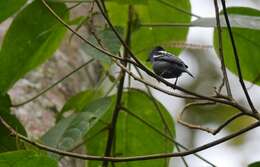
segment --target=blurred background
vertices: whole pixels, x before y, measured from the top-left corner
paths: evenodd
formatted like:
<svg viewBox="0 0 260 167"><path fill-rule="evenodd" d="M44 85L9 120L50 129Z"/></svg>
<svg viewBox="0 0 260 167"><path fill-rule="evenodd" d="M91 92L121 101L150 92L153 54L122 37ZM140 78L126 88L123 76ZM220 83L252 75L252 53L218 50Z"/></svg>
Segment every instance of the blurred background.
<svg viewBox="0 0 260 167"><path fill-rule="evenodd" d="M54 114L59 111L70 97L80 91L92 87L97 84L100 63L94 63L75 74L31 103L19 108L13 110L25 126L28 133L32 138L37 138L44 134L47 130L55 124ZM186 63L189 67L190 71L196 76L194 80L187 75L183 75L177 83L182 87L198 92L209 95L214 93L215 88L221 84L222 78L222 74L220 68L220 62L213 48L213 28L195 28L191 27L189 33L187 43L205 47L197 47L193 48L188 46L182 51L180 56ZM41 90L46 87L77 67L84 61L88 60L89 56L85 53L81 46L82 42L75 37L71 38L70 33L68 33L67 39L63 42L62 47L54 54L56 55L36 70L27 74L25 78L16 83L15 87L9 92L14 103L19 103L31 97ZM217 166L224 167L243 167L252 162L260 160L260 149L259 140L260 134L258 130L253 130L233 140L199 153L202 156ZM245 126L253 120L242 118L235 122L230 126L215 136L199 131L190 130L176 123L177 130L177 140L186 146L190 148L202 145L235 131ZM217 105L218 106L201 107L191 108L184 117L188 121L212 128L218 125L235 112L225 106ZM178 98L170 97L157 91L153 90L155 96L171 113L174 119L179 112L180 112L188 101ZM192 8L192 13L204 17L215 17L213 0L191 0ZM232 91L235 98L247 106L244 95L241 88L237 77L228 71L228 77L230 81ZM226 2L228 6L246 6L260 9L260 0L230 0ZM246 82L250 94L257 109L260 109L258 100L260 96L260 88L248 82ZM191 155L184 158L186 158L191 167L207 167L209 165ZM89 6L83 3L76 10L72 10L74 15L83 14L90 10ZM0 25L0 39L2 39L4 33L10 24L10 19ZM179 167L184 166L179 158L172 158L172 166ZM80 166L80 163L69 160L60 165L63 166ZM144 88L142 84L131 79L131 84L133 87ZM91 31L87 26L79 30L83 33L87 33ZM152 80L146 75L146 79L158 84L156 80ZM168 88L161 84L160 87ZM115 67L115 74L118 70ZM110 89L108 85L106 89ZM106 85L106 80L103 84ZM96 20L103 20L98 18Z"/></svg>

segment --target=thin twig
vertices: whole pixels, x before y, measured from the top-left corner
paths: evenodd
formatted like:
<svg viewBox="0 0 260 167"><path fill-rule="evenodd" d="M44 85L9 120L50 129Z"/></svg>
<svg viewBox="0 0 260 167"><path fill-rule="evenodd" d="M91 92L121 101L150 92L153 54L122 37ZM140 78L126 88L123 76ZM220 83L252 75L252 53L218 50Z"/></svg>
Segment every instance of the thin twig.
<svg viewBox="0 0 260 167"><path fill-rule="evenodd" d="M226 7L225 0L221 0L222 4L223 10L224 15L227 26L228 31L230 38L230 39L232 46L235 59L237 69L239 80L244 92L251 109L253 113L258 113L253 104L247 90L244 82L243 79L242 71L241 70L239 57L238 55L236 46L232 31L228 16L227 10Z"/></svg>
<svg viewBox="0 0 260 167"><path fill-rule="evenodd" d="M217 27L218 35L218 46L219 52L218 52L221 62L221 67L223 75L223 84L220 86L219 92L221 92L221 89L225 82L226 88L226 89L228 96L232 98L232 95L230 87L229 81L226 70L224 55L223 48L222 33L221 29L221 25L219 16L219 12L218 1L216 0L214 0L215 11Z"/></svg>
<svg viewBox="0 0 260 167"><path fill-rule="evenodd" d="M125 157L113 157L95 156L91 155L74 153L66 151L64 151L35 142L22 135L16 131L0 116L0 120L1 124L7 128L10 132L12 136L17 137L21 140L33 145L38 148L43 150L61 155L73 157L75 158L88 160L105 161L103 160L114 162L120 162L139 161L157 159L167 158L172 157L177 157L190 155L213 147L220 144L225 142L247 132L260 126L260 122L253 123L250 125L238 131L227 136L221 138L212 142L206 144L189 150L177 153L169 153L155 154L139 156Z"/></svg>
<svg viewBox="0 0 260 167"><path fill-rule="evenodd" d="M90 59L90 60L76 68L76 69L72 71L57 81L50 86L43 90L41 92L27 100L18 104L12 104L11 108L12 107L19 107L29 103L33 101L51 89L57 85L62 82L69 77L81 69L86 66L93 61L94 61L94 59Z"/></svg>

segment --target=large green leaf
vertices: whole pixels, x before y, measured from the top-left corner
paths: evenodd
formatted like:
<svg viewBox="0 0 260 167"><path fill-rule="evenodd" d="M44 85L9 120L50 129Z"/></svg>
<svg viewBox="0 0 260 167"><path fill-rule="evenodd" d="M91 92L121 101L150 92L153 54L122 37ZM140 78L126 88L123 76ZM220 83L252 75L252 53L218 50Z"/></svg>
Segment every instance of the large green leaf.
<svg viewBox="0 0 260 167"><path fill-rule="evenodd" d="M73 96L66 102L61 111L61 112L58 113L57 120L61 120L60 119L64 113L64 112L72 110L76 112L79 112L89 104L98 98L101 97L102 93L101 91L97 90L89 89L91 90L85 90L87 91L80 92L74 96Z"/></svg>
<svg viewBox="0 0 260 167"><path fill-rule="evenodd" d="M133 26L134 30L131 37L131 46L135 54L143 61L147 59L148 55L152 48L158 45L163 45L167 46L174 42L184 42L186 39L188 28L166 27L143 27L138 24L142 23L150 24L157 23L174 23L178 22L185 23L190 23L191 17L190 15L176 10L176 8L180 8L189 12L191 11L190 7L190 3L188 0L176 1L173 2L165 0L150 0L143 4L136 4L132 5L134 9L134 25ZM107 2L107 7L110 18L114 24L119 26L126 27L128 19L128 5L118 3L114 2ZM180 51L180 49L173 49L177 55Z"/></svg>
<svg viewBox="0 0 260 167"><path fill-rule="evenodd" d="M27 0L1 0L0 3L0 23L13 14L18 10L25 4Z"/></svg>
<svg viewBox="0 0 260 167"><path fill-rule="evenodd" d="M58 167L58 162L53 159L50 158L46 155L42 155L36 152L30 151L14 151L12 152L1 153L0 156L0 166L3 167Z"/></svg>
<svg viewBox="0 0 260 167"><path fill-rule="evenodd" d="M260 162L258 161L258 162L251 163L251 164L247 166L249 167L260 167Z"/></svg>
<svg viewBox="0 0 260 167"><path fill-rule="evenodd" d="M82 139L89 129L95 125L98 121L101 116L110 108L111 102L111 98L107 97L108 98L103 98L96 100L85 107L81 112L77 113L74 114L58 122L58 124L49 130L42 138L43 143L53 147L65 150L69 150L73 148L82 141Z"/></svg>
<svg viewBox="0 0 260 167"><path fill-rule="evenodd" d="M114 156L128 156L143 155L155 153L172 152L173 150L173 144L149 127L144 124L139 120L123 111L120 111L118 119L116 129L115 150L112 151ZM163 132L165 129L164 125L161 120L158 112L151 98L146 93L139 90L133 89L124 92L123 98L121 104L133 113L137 115L156 128ZM105 128L108 125L101 122L91 129L87 136L87 149L89 154L96 155L104 155L105 147L107 139L107 131L99 131ZM116 163L115 166L118 167L137 167L135 166L142 167L150 166L163 167L167 161L167 160L148 160L150 161L134 162ZM165 108L157 101L161 111L163 114L173 134L175 134L174 125L173 121L171 117ZM106 122L110 122L113 109L101 119ZM95 167L100 166L102 162L89 161L88 163L89 167Z"/></svg>
<svg viewBox="0 0 260 167"><path fill-rule="evenodd" d="M55 18L46 8L41 1L34 1L20 12L15 18L5 36L2 47L0 53L0 93L4 93L19 79L23 76L29 71L36 67L43 62L52 55L59 45L63 38L66 30ZM61 3L49 3L52 8L64 19L67 20L68 18L68 13L67 9L65 5Z"/></svg>
<svg viewBox="0 0 260 167"><path fill-rule="evenodd" d="M239 58L244 79L248 81L254 82L259 85L260 83L259 77L260 75L260 70L259 65L260 59L259 52L260 26L259 21L254 23L254 19L258 20L260 19L260 17L255 18L260 15L260 11L254 9L246 8L230 8L227 13L234 14L242 14L246 16L248 21L247 20L248 25L251 22L251 28L232 28L233 33L236 45ZM225 60L227 68L233 72L233 73L237 74L236 65L235 60L233 55L233 51L228 32L226 28L223 28L222 34L223 38L223 47ZM216 50L217 48L217 32L215 28L214 37L214 44ZM255 16L252 21L249 16ZM239 18L236 22L242 22Z"/></svg>
<svg viewBox="0 0 260 167"><path fill-rule="evenodd" d="M10 105L11 103L8 95L5 95L1 96L0 94L0 116L9 124L20 133L26 136L26 134L25 130L18 120L17 120L15 116L11 115L10 110ZM10 136L10 131L0 123L0 152L4 152L14 150L16 150L23 147L19 142L14 136Z"/></svg>

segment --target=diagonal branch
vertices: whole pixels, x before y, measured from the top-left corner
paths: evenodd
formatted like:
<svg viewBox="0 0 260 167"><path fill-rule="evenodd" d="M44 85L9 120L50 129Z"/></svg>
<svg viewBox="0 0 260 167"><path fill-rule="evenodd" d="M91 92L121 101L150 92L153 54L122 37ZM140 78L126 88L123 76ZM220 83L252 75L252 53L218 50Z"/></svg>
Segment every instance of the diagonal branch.
<svg viewBox="0 0 260 167"><path fill-rule="evenodd" d="M240 64L239 56L238 55L236 46L232 31L228 16L227 10L226 7L225 0L221 0L222 5L223 9L224 16L226 21L228 31L230 38L230 39L232 46L235 59L237 69L239 80L244 92L251 109L253 113L257 113L257 111L254 106L249 95L244 82Z"/></svg>

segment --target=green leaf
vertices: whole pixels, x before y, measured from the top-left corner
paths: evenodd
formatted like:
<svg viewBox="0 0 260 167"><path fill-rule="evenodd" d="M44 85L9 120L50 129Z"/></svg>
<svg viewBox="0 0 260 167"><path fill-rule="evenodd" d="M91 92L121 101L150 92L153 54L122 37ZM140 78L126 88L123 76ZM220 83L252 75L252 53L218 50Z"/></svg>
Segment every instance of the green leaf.
<svg viewBox="0 0 260 167"><path fill-rule="evenodd" d="M107 97L108 98L103 98L96 100L85 107L80 113L76 113L66 118L59 121L57 125L49 130L42 138L43 143L53 147L58 148L64 150L69 150L73 148L82 141L83 136L87 133L89 129L95 125L100 118L109 108L111 104L111 98Z"/></svg>
<svg viewBox="0 0 260 167"><path fill-rule="evenodd" d="M11 104L10 99L8 95L0 95L0 116L10 125L17 131L22 134L26 136L26 134L25 130L21 124L16 118L14 115L11 115L10 110L10 106ZM17 140L14 136L10 136L10 131L0 123L0 152L4 152L14 150L16 150L24 147Z"/></svg>
<svg viewBox="0 0 260 167"><path fill-rule="evenodd" d="M248 165L248 167L260 167L260 161L256 162L255 162Z"/></svg>
<svg viewBox="0 0 260 167"><path fill-rule="evenodd" d="M61 120L60 119L64 113L65 112L70 110L74 110L75 112L79 112L89 104L98 98L101 97L102 93L101 91L90 89L92 90L87 90L79 93L74 96L73 96L66 102L61 111L61 112L58 113L57 120Z"/></svg>
<svg viewBox="0 0 260 167"><path fill-rule="evenodd" d="M27 1L28 0L1 0L0 3L0 23L19 10Z"/></svg>
<svg viewBox="0 0 260 167"><path fill-rule="evenodd" d="M190 23L191 16L180 11L176 10L176 7L191 12L190 3L188 0L177 1L173 2L163 0L150 0L143 4L137 4L133 5L134 15L134 23L137 24L132 26L135 28L133 32L132 31L131 46L135 54L144 62L145 62L151 49L158 45L164 45L168 49L172 42L185 42L188 32L188 28L166 27L145 27L138 25L145 23L145 24L162 23ZM113 24L115 25L124 27L125 29L128 21L128 5L124 5L113 2L106 2L108 13ZM180 53L181 49L171 48L176 54Z"/></svg>
<svg viewBox="0 0 260 167"><path fill-rule="evenodd" d="M69 99L63 107L62 111L75 110L73 111L79 112L90 103L92 102L101 96L102 93L99 91L91 89L92 90L87 90L79 93Z"/></svg>
<svg viewBox="0 0 260 167"><path fill-rule="evenodd" d="M253 82L259 85L260 83L259 77L260 75L260 71L259 64L260 60L259 53L260 25L260 21L256 22L249 17L256 16L260 16L260 11L254 9L246 8L230 8L227 13L234 14L242 14L247 15L244 17L248 17L248 23L252 23L249 25L252 27L257 26L259 29L252 28L254 29L248 28L232 28L233 33L240 62L243 76L245 80ZM234 58L233 51L228 32L226 28L223 28L222 34L223 38L223 44L224 56L227 68L233 72L233 73L237 74L236 64ZM214 35L214 44L216 50L218 41L216 28L215 30ZM257 17L259 21L260 17ZM238 22L242 20L237 20Z"/></svg>
<svg viewBox="0 0 260 167"><path fill-rule="evenodd" d="M64 36L66 31L65 27L58 22L55 18L46 8L42 3L43 2L36 0L38 1L34 1L20 12L13 21L10 27L5 36L2 47L0 53L0 92L5 93L16 81L22 77L28 72L42 63L51 56L58 47L62 40ZM68 13L67 9L65 5L61 3L49 3L52 8L64 19L67 20L68 18Z"/></svg>
<svg viewBox="0 0 260 167"><path fill-rule="evenodd" d="M58 167L58 162L53 159L52 159L45 155L42 155L36 152L30 151L14 151L12 152L1 153L0 156L0 166L3 167Z"/></svg>
<svg viewBox="0 0 260 167"><path fill-rule="evenodd" d="M118 54L121 44L117 37L115 35L113 31L110 30L112 29L106 28L105 29L99 30L96 35L97 35L98 39L102 41L102 45L112 53L114 54ZM111 58L109 57L105 54L101 52L89 45L84 43L82 46L82 48L87 55L91 56L96 59L101 61L104 66L107 67L111 64ZM92 34L89 38L89 42L90 41L96 45L98 46L99 45L97 40L95 39L93 35ZM121 35L123 31L123 29L119 27L118 27L116 27L116 29Z"/></svg>
<svg viewBox="0 0 260 167"><path fill-rule="evenodd" d="M141 122L137 119L123 111L120 111L119 116L117 121L116 132L116 139L115 150L113 150L114 156L128 156L145 155L154 153L173 152L173 144L152 129ZM123 98L121 104L133 113L137 115L153 126L159 130L164 133L165 128L160 117L158 112L151 98L145 92L138 90L134 89L130 89L124 93ZM113 110L111 109L102 119L103 121L98 123L89 132L87 136L87 149L89 154L103 156L105 150L107 138L107 131L100 131L108 125L103 122L110 122ZM132 162L116 163L115 166L118 167L137 167L135 166L141 167L152 166L161 167L166 166L169 160L147 160L149 161L136 162ZM163 105L156 101L159 106L162 113L167 122L172 134L175 134L174 124L172 118ZM95 167L100 166L102 162L88 161L89 167Z"/></svg>

